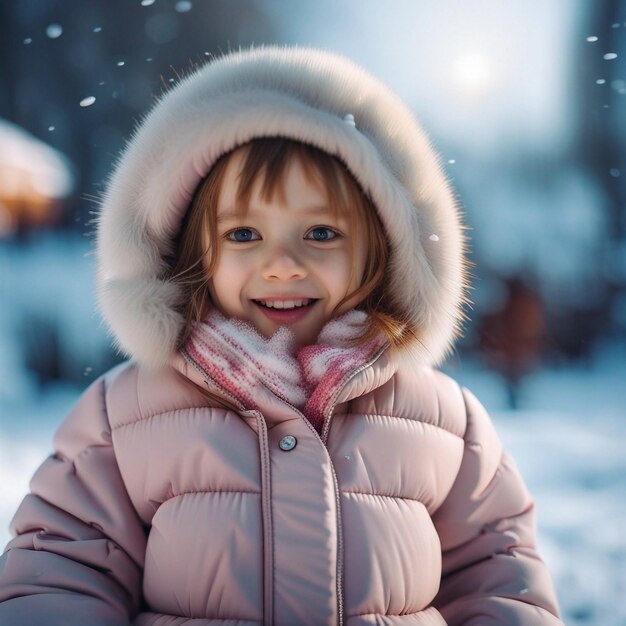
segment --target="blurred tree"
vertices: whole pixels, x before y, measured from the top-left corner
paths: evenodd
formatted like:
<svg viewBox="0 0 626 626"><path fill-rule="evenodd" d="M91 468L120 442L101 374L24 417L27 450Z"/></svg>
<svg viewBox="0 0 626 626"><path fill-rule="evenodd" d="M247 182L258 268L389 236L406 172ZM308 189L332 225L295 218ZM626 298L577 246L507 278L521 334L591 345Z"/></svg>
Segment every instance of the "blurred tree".
<svg viewBox="0 0 626 626"><path fill-rule="evenodd" d="M600 333L609 337L623 335L626 328L626 231L626 134L626 4L621 0L599 0L588 6L588 19L583 19L584 31L579 39L581 48L580 63L577 77L579 86L580 106L577 155L607 195L608 199L610 237L604 248L604 275L598 278L605 284L605 294L596 311L580 311L580 327L592 316L596 335Z"/></svg>

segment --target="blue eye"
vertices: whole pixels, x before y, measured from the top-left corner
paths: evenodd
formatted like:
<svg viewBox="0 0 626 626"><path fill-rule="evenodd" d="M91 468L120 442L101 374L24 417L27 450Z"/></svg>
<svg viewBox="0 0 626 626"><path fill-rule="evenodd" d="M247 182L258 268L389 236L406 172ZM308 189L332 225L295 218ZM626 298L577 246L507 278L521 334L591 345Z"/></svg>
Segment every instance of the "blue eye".
<svg viewBox="0 0 626 626"><path fill-rule="evenodd" d="M227 239L237 242L246 242L253 241L256 234L252 229L246 228L240 228L232 231L227 234Z"/></svg>
<svg viewBox="0 0 626 626"><path fill-rule="evenodd" d="M307 238L311 238L317 241L328 241L334 239L339 235L336 232L329 228L325 227L316 227L307 233ZM312 235L312 237L308 237L308 235Z"/></svg>

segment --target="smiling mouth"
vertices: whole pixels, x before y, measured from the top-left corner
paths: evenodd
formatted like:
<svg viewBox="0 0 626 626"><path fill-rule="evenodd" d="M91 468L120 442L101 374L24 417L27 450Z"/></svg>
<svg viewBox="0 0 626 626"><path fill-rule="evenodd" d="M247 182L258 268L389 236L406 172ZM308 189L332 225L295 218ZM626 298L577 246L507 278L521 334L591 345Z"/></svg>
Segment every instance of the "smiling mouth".
<svg viewBox="0 0 626 626"><path fill-rule="evenodd" d="M307 307L317 302L317 299L310 299L278 300L253 300L254 303L264 308L282 311L292 310Z"/></svg>
<svg viewBox="0 0 626 626"><path fill-rule="evenodd" d="M305 318L311 311L319 299L298 299L294 300L269 300L265 301L259 300L251 300L258 308L261 313L271 321L277 324L282 325L295 323Z"/></svg>

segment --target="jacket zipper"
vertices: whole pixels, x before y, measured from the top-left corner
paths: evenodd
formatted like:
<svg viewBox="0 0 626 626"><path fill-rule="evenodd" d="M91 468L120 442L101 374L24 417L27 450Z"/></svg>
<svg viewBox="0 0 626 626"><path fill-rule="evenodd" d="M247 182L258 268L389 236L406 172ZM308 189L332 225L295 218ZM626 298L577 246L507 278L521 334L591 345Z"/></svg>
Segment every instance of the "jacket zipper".
<svg viewBox="0 0 626 626"><path fill-rule="evenodd" d="M330 463L334 482L337 517L338 547L337 582L338 622L339 626L343 626L344 620L343 563L344 556L343 537L341 515L341 507L339 487L336 475L332 461ZM385 345L368 361L344 379L336 392L325 417L321 435L321 441L326 449L332 416L336 405L336 402L341 393L353 378L365 369L371 366L381 356L388 346Z"/></svg>
<svg viewBox="0 0 626 626"><path fill-rule="evenodd" d="M197 371L202 375L205 385L210 388L212 387L218 390L220 394L229 397L227 398L233 402L233 409L241 411L245 411L246 409L244 405L239 401L235 395L215 384L213 385L210 384L210 378L207 374L195 361L188 353L185 349L181 349L180 352L186 361Z"/></svg>
<svg viewBox="0 0 626 626"><path fill-rule="evenodd" d="M321 435L322 442L326 445L330 428L331 418L335 408L337 400L345 388L353 378L376 362L388 348L388 344L385 344L365 363L345 377L339 386L338 386L325 417Z"/></svg>
<svg viewBox="0 0 626 626"><path fill-rule="evenodd" d="M265 421L261 412L257 410L250 411L257 418L261 467L262 513L264 510L263 519L264 563L264 590L263 625L272 626L274 622L273 609L273 536L271 512L270 485L270 472L267 460L269 456L267 432ZM181 353L187 362L202 375L204 383L209 387L217 388L221 394L225 395L234 402L234 410L248 411L245 407L234 395L217 385L209 385L210 378L206 373L183 348Z"/></svg>
<svg viewBox="0 0 626 626"><path fill-rule="evenodd" d="M321 436L302 412L278 394L274 394L276 398L302 417L305 423L326 449L332 415L336 405L337 400L345 388L354 377L377 361L389 346L385 344L365 363L345 377L338 387L330 404L324 420ZM336 528L338 544L337 549L337 568L336 573L337 583L336 588L337 596L338 626L343 626L344 622L343 562L344 552L341 516L341 503L338 482L333 464L331 459L330 466L333 478L336 509L337 513ZM202 374L205 384L209 385L207 374L192 358L184 349L182 353L185 359L198 371ZM247 409L236 399L234 395L220 388L221 392L228 394L243 411ZM254 413L262 418L262 414L258 411L251 411ZM273 624L273 616L270 612L271 619ZM267 606L265 611L269 612ZM274 598L270 598L271 603Z"/></svg>
<svg viewBox="0 0 626 626"><path fill-rule="evenodd" d="M260 411L251 411L257 418L259 433L261 460L262 512L264 509L263 522L264 552L264 596L266 600L264 604L264 618L263 623L270 626L274 625L273 600L274 591L273 580L274 565L273 558L273 527L271 511L271 482L267 430L264 418Z"/></svg>

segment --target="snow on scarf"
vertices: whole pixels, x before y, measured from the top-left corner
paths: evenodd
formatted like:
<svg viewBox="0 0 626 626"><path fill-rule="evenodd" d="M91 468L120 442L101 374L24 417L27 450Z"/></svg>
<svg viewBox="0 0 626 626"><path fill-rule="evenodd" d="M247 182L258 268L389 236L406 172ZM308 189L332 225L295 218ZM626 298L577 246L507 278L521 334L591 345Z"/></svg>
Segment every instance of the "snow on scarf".
<svg viewBox="0 0 626 626"><path fill-rule="evenodd" d="M317 344L302 347L296 352L295 335L284 325L269 340L261 336L252 324L237 319L227 318L213 309L201 322L193 322L191 334L184 347L188 355L220 387L238 399L247 408L256 409L255 392L262 385L279 397L301 410L317 430L321 432L325 416L348 376L362 366L382 347L384 341L381 336L362 346L350 347L347 342L363 332L367 317L364 312L352 310L326 324L319 335Z"/></svg>

